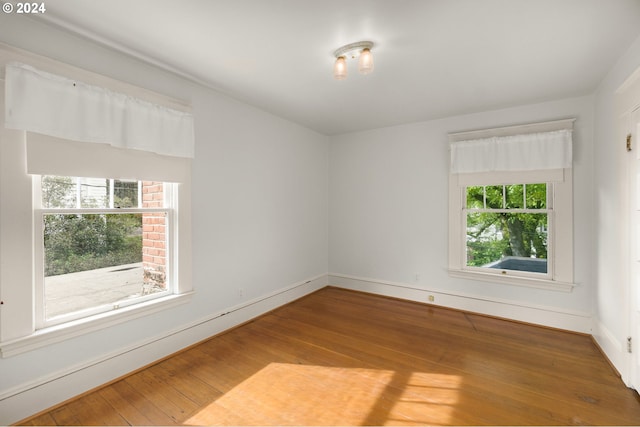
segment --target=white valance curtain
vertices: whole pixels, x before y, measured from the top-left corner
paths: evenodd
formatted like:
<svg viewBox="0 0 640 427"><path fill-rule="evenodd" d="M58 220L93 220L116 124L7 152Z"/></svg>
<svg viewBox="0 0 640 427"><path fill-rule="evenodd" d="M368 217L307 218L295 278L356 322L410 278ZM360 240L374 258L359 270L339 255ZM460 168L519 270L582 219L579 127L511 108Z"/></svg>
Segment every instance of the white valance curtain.
<svg viewBox="0 0 640 427"><path fill-rule="evenodd" d="M73 141L108 144L114 147L145 151L168 156L192 158L194 154L194 140L193 117L190 112L177 110L136 98L104 88L61 77L24 64L13 63L6 66L5 123L6 128L23 130Z"/></svg>
<svg viewBox="0 0 640 427"><path fill-rule="evenodd" d="M451 173L457 174L489 172L510 172L572 168L572 129L563 129L554 131L483 138L451 142L450 146L451 160Z"/></svg>

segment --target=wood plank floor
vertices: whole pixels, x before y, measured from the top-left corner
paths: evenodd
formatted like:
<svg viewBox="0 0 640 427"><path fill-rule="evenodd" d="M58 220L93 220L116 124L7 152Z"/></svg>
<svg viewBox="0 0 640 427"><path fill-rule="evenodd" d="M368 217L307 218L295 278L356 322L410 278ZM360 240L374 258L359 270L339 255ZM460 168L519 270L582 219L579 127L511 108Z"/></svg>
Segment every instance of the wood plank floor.
<svg viewBox="0 0 640 427"><path fill-rule="evenodd" d="M25 425L472 425L640 425L640 400L636 392L625 387L589 336L547 329L426 305L337 289L329 287L103 388L28 420Z"/></svg>

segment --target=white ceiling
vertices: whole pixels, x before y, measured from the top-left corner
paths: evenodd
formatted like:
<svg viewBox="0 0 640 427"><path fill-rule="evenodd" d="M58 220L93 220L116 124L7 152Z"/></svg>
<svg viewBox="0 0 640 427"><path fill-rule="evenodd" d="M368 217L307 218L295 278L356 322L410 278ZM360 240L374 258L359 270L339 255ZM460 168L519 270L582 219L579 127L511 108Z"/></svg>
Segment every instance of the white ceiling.
<svg viewBox="0 0 640 427"><path fill-rule="evenodd" d="M57 0L46 2L47 11L41 19L135 55L267 111L329 135L581 95L591 94L613 64L640 34L640 0ZM344 82L332 79L333 53L339 46L361 40L373 40L375 71L366 77L357 73L356 60L349 60L349 76Z"/></svg>

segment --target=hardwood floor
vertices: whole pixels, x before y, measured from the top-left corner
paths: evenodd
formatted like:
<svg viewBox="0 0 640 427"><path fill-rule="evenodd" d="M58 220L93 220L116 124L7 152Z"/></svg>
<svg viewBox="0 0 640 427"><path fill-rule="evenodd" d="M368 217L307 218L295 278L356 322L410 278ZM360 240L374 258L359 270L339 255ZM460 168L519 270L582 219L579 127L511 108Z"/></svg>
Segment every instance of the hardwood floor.
<svg viewBox="0 0 640 427"><path fill-rule="evenodd" d="M132 375L29 420L24 425L425 425L640 425L640 397L625 386L588 336L532 326L426 305L337 289L329 287Z"/></svg>

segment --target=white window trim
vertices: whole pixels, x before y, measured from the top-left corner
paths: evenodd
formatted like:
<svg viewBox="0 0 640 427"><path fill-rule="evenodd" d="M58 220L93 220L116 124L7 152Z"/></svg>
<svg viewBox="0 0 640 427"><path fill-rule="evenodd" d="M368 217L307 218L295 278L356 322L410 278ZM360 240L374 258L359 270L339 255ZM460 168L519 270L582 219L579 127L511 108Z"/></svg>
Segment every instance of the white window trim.
<svg viewBox="0 0 640 427"><path fill-rule="evenodd" d="M35 319L35 329L38 330L57 325L69 323L82 318L92 317L102 313L140 304L174 294L175 285L178 278L173 273L178 262L173 249L173 243L179 231L176 229L178 216L174 205L175 193L175 184L169 183L164 183L163 194L165 201L163 208L113 208L113 197L109 199L110 208L81 208L77 206L73 208L42 208L41 175L32 176L33 185L34 227L34 251ZM103 214L146 213L149 212L155 213L161 212L166 214L169 227L167 234L166 274L169 287L164 291L112 304L104 304L79 311L73 312L47 319L45 313L44 256L44 240L43 217L47 214ZM140 194L138 194L138 206L142 206ZM78 206L81 200L78 196L77 202ZM113 183L110 188L113 193ZM138 181L139 188L142 181Z"/></svg>
<svg viewBox="0 0 640 427"><path fill-rule="evenodd" d="M477 271L461 270L449 268L448 272L451 277L495 283L501 284L527 287L548 290L566 292L570 292L577 284L562 282L555 280L541 279L519 276L504 276L497 273L489 273L482 271Z"/></svg>
<svg viewBox="0 0 640 427"><path fill-rule="evenodd" d="M478 174L449 174L449 234L448 273L452 277L503 284L566 292L571 292L576 285L573 281L573 207L572 168L543 171L505 172L490 172ZM466 185L489 185L549 182L553 181L552 219L550 229L550 242L549 255L551 267L551 278L528 277L499 270L493 273L483 269L469 269L466 265L465 250L464 207L466 202L465 189ZM574 119L556 121L495 129L449 134L450 142L480 138L550 131L572 127Z"/></svg>
<svg viewBox="0 0 640 427"><path fill-rule="evenodd" d="M118 310L101 313L96 315L75 320L65 323L37 330L27 336L0 343L0 351L3 358L9 357L60 342L92 332L107 328L169 309L189 302L195 292L192 291L180 294L174 294L122 308Z"/></svg>

